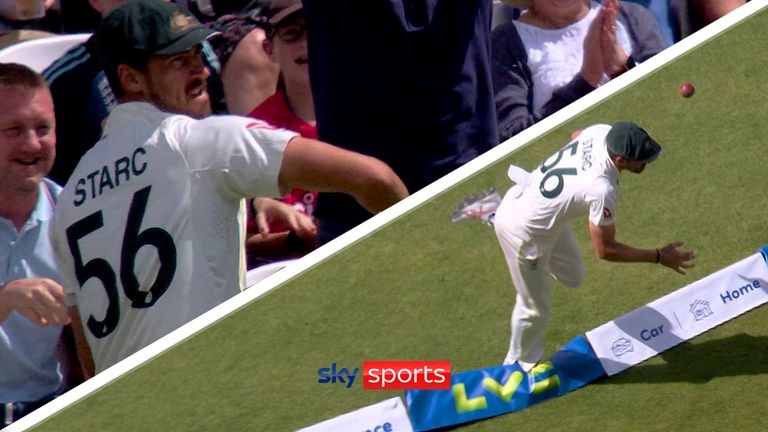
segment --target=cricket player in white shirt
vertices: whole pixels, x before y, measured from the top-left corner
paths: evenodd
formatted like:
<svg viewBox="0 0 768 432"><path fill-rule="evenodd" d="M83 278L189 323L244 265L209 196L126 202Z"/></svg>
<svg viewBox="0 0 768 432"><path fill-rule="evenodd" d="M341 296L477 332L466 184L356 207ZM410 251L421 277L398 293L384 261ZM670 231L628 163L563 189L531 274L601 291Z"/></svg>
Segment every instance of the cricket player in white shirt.
<svg viewBox="0 0 768 432"><path fill-rule="evenodd" d="M551 308L551 277L570 287L579 287L587 275L578 243L569 223L571 219L587 215L592 245L597 257L609 261L658 263L684 274L686 268L693 267L694 252L678 250L683 243L679 241L654 249L641 249L619 242L616 238L615 220L620 172L627 171L639 174L660 155L661 147L646 131L632 122L622 121L613 125L599 124L586 128L574 139L530 173L515 166L510 166L509 175L516 184L507 192L492 216L493 191L462 204L455 214L455 221L464 218L479 218L493 225L508 266L517 294L511 320L512 331L509 350L503 364L518 363L525 370L530 370L543 356L545 331ZM477 209L479 202L484 206L482 212Z"/></svg>
<svg viewBox="0 0 768 432"><path fill-rule="evenodd" d="M244 270L244 198L281 195L292 188L349 193L371 211L378 212L408 195L405 186L390 168L378 160L280 130L254 119L232 116L211 117L206 81L209 74L200 57L200 45L212 32L175 4L154 0L136 0L122 4L105 17L96 33L97 49L106 74L119 102L107 119L102 139L82 158L61 195L52 227L56 250L69 299L76 301L71 313L77 326L81 358L92 357L98 373L240 292Z"/></svg>

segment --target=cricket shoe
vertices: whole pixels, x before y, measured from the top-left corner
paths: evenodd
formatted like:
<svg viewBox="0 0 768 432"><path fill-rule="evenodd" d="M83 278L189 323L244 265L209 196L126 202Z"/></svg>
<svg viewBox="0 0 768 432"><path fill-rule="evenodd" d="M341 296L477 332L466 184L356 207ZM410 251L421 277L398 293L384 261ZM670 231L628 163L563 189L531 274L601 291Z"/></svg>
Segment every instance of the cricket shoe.
<svg viewBox="0 0 768 432"><path fill-rule="evenodd" d="M529 372L535 368L539 367L541 365L540 361L532 362L526 362L519 359L516 359L507 354L503 362L504 367L509 365L518 364L521 369L526 372Z"/></svg>
<svg viewBox="0 0 768 432"><path fill-rule="evenodd" d="M461 221L475 219L492 226L495 213L501 202L501 197L495 188L491 188L480 194L467 197L455 208L451 216L451 221L455 223Z"/></svg>

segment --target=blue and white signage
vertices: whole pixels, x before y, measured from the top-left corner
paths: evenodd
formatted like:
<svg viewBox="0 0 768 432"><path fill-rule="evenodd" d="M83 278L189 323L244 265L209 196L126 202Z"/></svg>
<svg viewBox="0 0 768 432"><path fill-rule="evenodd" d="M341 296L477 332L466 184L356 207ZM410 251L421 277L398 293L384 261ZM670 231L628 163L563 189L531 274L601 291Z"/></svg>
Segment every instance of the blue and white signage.
<svg viewBox="0 0 768 432"><path fill-rule="evenodd" d="M406 390L406 402L415 431L424 431L486 418L524 409L540 402L559 396L583 386L605 374L596 356L585 339L579 336L566 345L546 362L538 364L529 372L523 371L519 365L499 366L459 373L451 374L451 390Z"/></svg>
<svg viewBox="0 0 768 432"><path fill-rule="evenodd" d="M768 301L768 267L764 258L764 250L650 303L586 333L588 339L608 375L614 375L684 341L688 340L744 313Z"/></svg>
<svg viewBox="0 0 768 432"><path fill-rule="evenodd" d="M395 397L325 421L296 432L413 432L407 413L400 397Z"/></svg>

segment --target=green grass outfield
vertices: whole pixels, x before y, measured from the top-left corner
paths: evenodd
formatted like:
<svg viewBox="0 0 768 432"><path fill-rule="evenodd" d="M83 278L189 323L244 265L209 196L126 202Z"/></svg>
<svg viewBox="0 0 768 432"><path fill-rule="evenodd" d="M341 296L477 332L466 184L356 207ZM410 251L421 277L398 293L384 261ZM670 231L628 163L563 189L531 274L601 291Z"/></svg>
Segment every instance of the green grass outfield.
<svg viewBox="0 0 768 432"><path fill-rule="evenodd" d="M335 362L344 367L361 367L364 360L451 360L454 373L499 364L507 349L513 291L501 253L490 228L475 223L451 224L450 211L465 195L493 186L507 190L506 167L511 161L528 169L566 143L571 131L593 123L632 119L645 127L663 146L663 155L640 176L628 174L622 178L617 223L618 239L637 246L656 247L680 238L698 253L697 266L686 277L652 264L618 264L597 261L590 249L585 219L573 223L585 256L588 278L580 289L554 288L554 309L547 338L547 356L574 337L751 254L768 242L767 181L768 127L768 13L767 9L570 121L303 274L231 316L40 425L38 431L285 431L297 429L403 393L364 391L359 381L353 388L318 384L316 370ZM523 411L467 425L461 431L765 431L768 422L768 308L760 308L616 376ZM676 91L682 80L696 85L696 96L684 100Z"/></svg>

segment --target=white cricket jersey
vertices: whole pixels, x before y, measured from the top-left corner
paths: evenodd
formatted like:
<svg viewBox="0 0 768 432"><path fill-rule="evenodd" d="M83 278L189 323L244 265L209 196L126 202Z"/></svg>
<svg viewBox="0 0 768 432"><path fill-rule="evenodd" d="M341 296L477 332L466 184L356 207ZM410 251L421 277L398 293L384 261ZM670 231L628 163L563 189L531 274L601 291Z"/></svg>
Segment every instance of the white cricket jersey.
<svg viewBox="0 0 768 432"><path fill-rule="evenodd" d="M243 197L279 196L278 178L285 146L296 133L276 129L258 120L233 116L215 116L203 120L162 112L150 104L134 102L118 105L107 119L102 139L81 160L59 198L52 227L58 262L70 299L75 296L85 333L93 354L97 372L103 370L240 292L244 263L243 241L244 237Z"/></svg>
<svg viewBox="0 0 768 432"><path fill-rule="evenodd" d="M531 173L527 186L523 189L522 194L514 203L514 213L517 219L524 222L526 231L533 237L556 239L556 235L569 220L578 216L588 215L589 221L599 226L613 224L615 220L619 171L608 155L605 139L611 127L610 125L598 124L584 129L577 139L572 141L547 159Z"/></svg>

